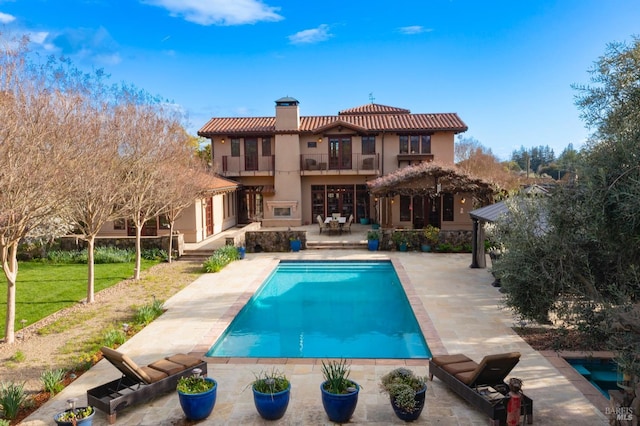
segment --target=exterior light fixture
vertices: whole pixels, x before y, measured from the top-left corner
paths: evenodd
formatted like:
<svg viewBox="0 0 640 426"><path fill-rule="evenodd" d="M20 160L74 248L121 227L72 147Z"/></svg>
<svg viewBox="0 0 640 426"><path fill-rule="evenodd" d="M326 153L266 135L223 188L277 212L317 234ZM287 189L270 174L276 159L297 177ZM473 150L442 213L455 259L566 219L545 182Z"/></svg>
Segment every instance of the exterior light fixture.
<svg viewBox="0 0 640 426"><path fill-rule="evenodd" d="M225 139L223 137L221 140L222 145L223 144L225 143Z"/></svg>
<svg viewBox="0 0 640 426"><path fill-rule="evenodd" d="M317 142L320 143L322 143L323 139L322 137L318 137L318 138Z"/></svg>
<svg viewBox="0 0 640 426"><path fill-rule="evenodd" d="M461 199L461 204L465 204L466 200L464 197Z"/></svg>

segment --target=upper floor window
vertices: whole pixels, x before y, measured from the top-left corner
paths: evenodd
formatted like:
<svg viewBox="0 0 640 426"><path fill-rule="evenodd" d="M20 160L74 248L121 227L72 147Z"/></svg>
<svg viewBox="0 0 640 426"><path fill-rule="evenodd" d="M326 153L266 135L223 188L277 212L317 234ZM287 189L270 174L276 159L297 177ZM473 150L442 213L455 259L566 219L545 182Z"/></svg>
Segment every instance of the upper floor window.
<svg viewBox="0 0 640 426"><path fill-rule="evenodd" d="M375 154L375 136L362 136L362 154Z"/></svg>
<svg viewBox="0 0 640 426"><path fill-rule="evenodd" d="M262 140L262 156L266 157L267 156L271 156L271 138L269 137L263 137Z"/></svg>
<svg viewBox="0 0 640 426"><path fill-rule="evenodd" d="M399 154L431 154L431 135L399 135Z"/></svg>
<svg viewBox="0 0 640 426"><path fill-rule="evenodd" d="M230 142L231 144L231 156L235 157L239 157L240 155L240 139L238 138L232 138Z"/></svg>

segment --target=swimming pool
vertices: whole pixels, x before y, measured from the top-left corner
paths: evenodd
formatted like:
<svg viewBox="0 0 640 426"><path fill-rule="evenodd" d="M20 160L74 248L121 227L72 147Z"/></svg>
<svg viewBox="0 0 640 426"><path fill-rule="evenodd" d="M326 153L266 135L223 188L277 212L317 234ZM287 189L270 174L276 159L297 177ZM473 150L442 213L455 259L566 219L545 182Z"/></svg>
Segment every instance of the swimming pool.
<svg viewBox="0 0 640 426"><path fill-rule="evenodd" d="M587 358L565 358L566 361L579 373L586 379L604 396L609 399L608 390L619 390L617 383L617 365L613 360L609 359Z"/></svg>
<svg viewBox="0 0 640 426"><path fill-rule="evenodd" d="M393 266L390 261L281 261L209 351L206 356L219 357L356 358L429 358L431 354Z"/></svg>

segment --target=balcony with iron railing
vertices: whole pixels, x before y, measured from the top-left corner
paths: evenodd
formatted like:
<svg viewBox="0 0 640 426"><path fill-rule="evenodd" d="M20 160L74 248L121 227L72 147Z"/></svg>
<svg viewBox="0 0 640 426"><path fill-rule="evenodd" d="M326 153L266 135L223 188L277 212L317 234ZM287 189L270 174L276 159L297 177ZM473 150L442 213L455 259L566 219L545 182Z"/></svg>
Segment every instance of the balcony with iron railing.
<svg viewBox="0 0 640 426"><path fill-rule="evenodd" d="M379 154L353 154L349 156L334 157L327 154L304 154L300 156L300 167L302 175L327 174L357 174L374 175L378 174L380 169Z"/></svg>
<svg viewBox="0 0 640 426"><path fill-rule="evenodd" d="M271 155L272 156L222 156L222 169L218 172L224 176L272 176L275 168L275 156Z"/></svg>

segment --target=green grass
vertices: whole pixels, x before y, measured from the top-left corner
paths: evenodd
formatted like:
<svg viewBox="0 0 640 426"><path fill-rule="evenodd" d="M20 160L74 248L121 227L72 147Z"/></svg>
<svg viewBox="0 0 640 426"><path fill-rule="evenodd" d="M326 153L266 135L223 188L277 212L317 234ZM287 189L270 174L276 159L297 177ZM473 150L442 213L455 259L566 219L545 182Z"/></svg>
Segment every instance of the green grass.
<svg viewBox="0 0 640 426"><path fill-rule="evenodd" d="M15 329L17 334L22 327L33 323L59 310L77 303L86 297L86 293L88 269L86 264L52 264L36 262L20 262L16 288L16 318ZM135 263L115 263L113 264L95 264L95 292L112 286L125 279L132 277ZM0 317L2 324L0 331L0 338L4 337L4 324L6 316L6 291L0 291ZM142 260L142 269L145 270L159 262ZM6 289L6 280L4 274L0 274L0 280ZM22 320L26 320L23 325Z"/></svg>

